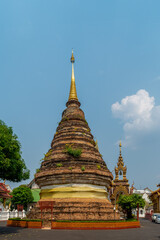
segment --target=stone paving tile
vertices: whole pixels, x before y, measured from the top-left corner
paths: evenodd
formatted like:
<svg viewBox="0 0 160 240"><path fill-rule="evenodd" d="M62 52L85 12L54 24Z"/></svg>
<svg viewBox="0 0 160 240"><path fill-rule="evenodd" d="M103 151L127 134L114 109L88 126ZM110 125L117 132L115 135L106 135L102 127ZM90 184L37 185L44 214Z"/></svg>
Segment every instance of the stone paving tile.
<svg viewBox="0 0 160 240"><path fill-rule="evenodd" d="M2 222L0 222L0 240L51 240L49 239L56 240L91 240L126 240L160 240L160 224L156 224L148 221L149 220L141 220L141 228L137 229L114 230L51 230L31 229L21 228L9 227L5 227L6 223Z"/></svg>

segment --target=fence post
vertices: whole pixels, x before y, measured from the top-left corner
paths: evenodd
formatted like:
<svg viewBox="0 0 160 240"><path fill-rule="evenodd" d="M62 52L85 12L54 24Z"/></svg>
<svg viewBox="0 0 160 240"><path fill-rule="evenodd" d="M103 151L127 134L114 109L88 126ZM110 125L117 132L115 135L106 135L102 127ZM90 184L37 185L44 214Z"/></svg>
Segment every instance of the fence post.
<svg viewBox="0 0 160 240"><path fill-rule="evenodd" d="M7 217L7 221L9 218L9 208L7 211L7 215L6 213Z"/></svg>
<svg viewBox="0 0 160 240"><path fill-rule="evenodd" d="M15 218L19 217L18 216L18 210L16 208L15 213Z"/></svg>
<svg viewBox="0 0 160 240"><path fill-rule="evenodd" d="M24 209L22 211L22 218L26 217L26 214L24 213L26 213Z"/></svg>

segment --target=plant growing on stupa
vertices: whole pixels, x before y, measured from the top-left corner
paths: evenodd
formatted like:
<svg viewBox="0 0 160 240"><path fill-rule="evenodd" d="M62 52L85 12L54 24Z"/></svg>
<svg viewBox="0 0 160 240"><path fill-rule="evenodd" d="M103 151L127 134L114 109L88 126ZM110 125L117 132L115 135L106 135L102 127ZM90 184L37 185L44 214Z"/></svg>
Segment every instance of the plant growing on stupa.
<svg viewBox="0 0 160 240"><path fill-rule="evenodd" d="M37 170L36 168L36 173L39 173L40 171L39 167Z"/></svg>
<svg viewBox="0 0 160 240"><path fill-rule="evenodd" d="M101 168L101 166L97 164L97 169L100 170Z"/></svg>
<svg viewBox="0 0 160 240"><path fill-rule="evenodd" d="M18 137L14 134L12 128L7 126L4 122L0 120L0 178L4 180L10 180L8 181L18 182L22 180L25 180L29 178L30 171L27 168L23 159L22 160L21 151L21 145L19 141L18 142Z"/></svg>
<svg viewBox="0 0 160 240"><path fill-rule="evenodd" d="M96 144L94 140L91 140L91 142L95 147Z"/></svg>
<svg viewBox="0 0 160 240"><path fill-rule="evenodd" d="M62 163L58 163L57 162L56 167L62 167L64 165Z"/></svg>
<svg viewBox="0 0 160 240"><path fill-rule="evenodd" d="M72 167L67 168L70 170L72 170Z"/></svg>
<svg viewBox="0 0 160 240"><path fill-rule="evenodd" d="M83 171L85 171L85 166L82 166L81 169Z"/></svg>
<svg viewBox="0 0 160 240"><path fill-rule="evenodd" d="M51 149L44 155L44 160L46 160L46 158L49 158L52 152Z"/></svg>
<svg viewBox="0 0 160 240"><path fill-rule="evenodd" d="M64 152L66 152L70 155L76 157L78 157L82 154L82 150L79 148L74 148L73 150L72 145L70 145L66 144Z"/></svg>

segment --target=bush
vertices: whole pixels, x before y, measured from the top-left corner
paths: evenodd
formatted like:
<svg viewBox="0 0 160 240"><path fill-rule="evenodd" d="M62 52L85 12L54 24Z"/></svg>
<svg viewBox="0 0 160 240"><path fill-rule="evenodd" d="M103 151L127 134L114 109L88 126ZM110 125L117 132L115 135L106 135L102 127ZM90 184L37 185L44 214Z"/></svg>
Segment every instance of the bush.
<svg viewBox="0 0 160 240"><path fill-rule="evenodd" d="M83 171L85 171L85 166L82 166L81 169Z"/></svg>
<svg viewBox="0 0 160 240"><path fill-rule="evenodd" d="M64 165L62 163L58 163L57 162L56 167L62 167Z"/></svg>
<svg viewBox="0 0 160 240"><path fill-rule="evenodd" d="M9 218L8 220L18 221L22 221L31 222L29 221L36 222L41 222L43 220L39 219L28 219L14 218Z"/></svg>
<svg viewBox="0 0 160 240"><path fill-rule="evenodd" d="M65 152L66 152L70 155L75 157L79 157L82 153L82 150L78 148L73 149L71 145L66 145L65 149L66 147Z"/></svg>
<svg viewBox="0 0 160 240"><path fill-rule="evenodd" d="M101 168L101 166L97 164L97 169L100 170Z"/></svg>
<svg viewBox="0 0 160 240"><path fill-rule="evenodd" d="M127 215L127 219L131 219L133 217L132 214L132 209L133 209L137 208L137 204L139 204L139 207L143 208L145 206L145 202L141 195L135 194L131 194L133 195L121 195L118 202L119 205Z"/></svg>
<svg viewBox="0 0 160 240"><path fill-rule="evenodd" d="M17 220L17 221L22 219L18 217L16 218L10 218L7 220Z"/></svg>
<svg viewBox="0 0 160 240"><path fill-rule="evenodd" d="M138 220L136 219L131 219L127 220L52 220L55 222L64 222L75 223L73 222L77 223L75 222L82 223L80 222L87 223L101 223L116 222L134 222Z"/></svg>
<svg viewBox="0 0 160 240"><path fill-rule="evenodd" d="M31 190L29 187L23 185L18 187L14 189L13 188L12 195L13 196L11 200L12 206L14 206L16 208L18 204L23 205L25 210L27 209L27 204L31 202L33 202L33 198Z"/></svg>
<svg viewBox="0 0 160 240"><path fill-rule="evenodd" d="M94 140L91 140L91 142L95 147L96 145L96 144Z"/></svg>
<svg viewBox="0 0 160 240"><path fill-rule="evenodd" d="M36 169L36 173L39 173L40 171L40 169Z"/></svg>

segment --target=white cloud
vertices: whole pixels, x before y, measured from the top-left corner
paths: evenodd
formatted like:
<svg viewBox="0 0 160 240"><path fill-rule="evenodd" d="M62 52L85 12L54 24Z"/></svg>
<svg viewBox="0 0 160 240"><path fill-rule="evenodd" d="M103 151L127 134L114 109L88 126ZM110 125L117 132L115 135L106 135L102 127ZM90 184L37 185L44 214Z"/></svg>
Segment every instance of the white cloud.
<svg viewBox="0 0 160 240"><path fill-rule="evenodd" d="M160 105L158 106L155 105L155 101L154 97L150 97L148 92L146 90L142 89L135 94L136 95L127 96L121 100L121 103L117 102L112 105L112 112L115 117L121 119L123 122L123 127L125 135L125 140L126 144L129 144L137 135L141 135L155 131L160 130Z"/></svg>

